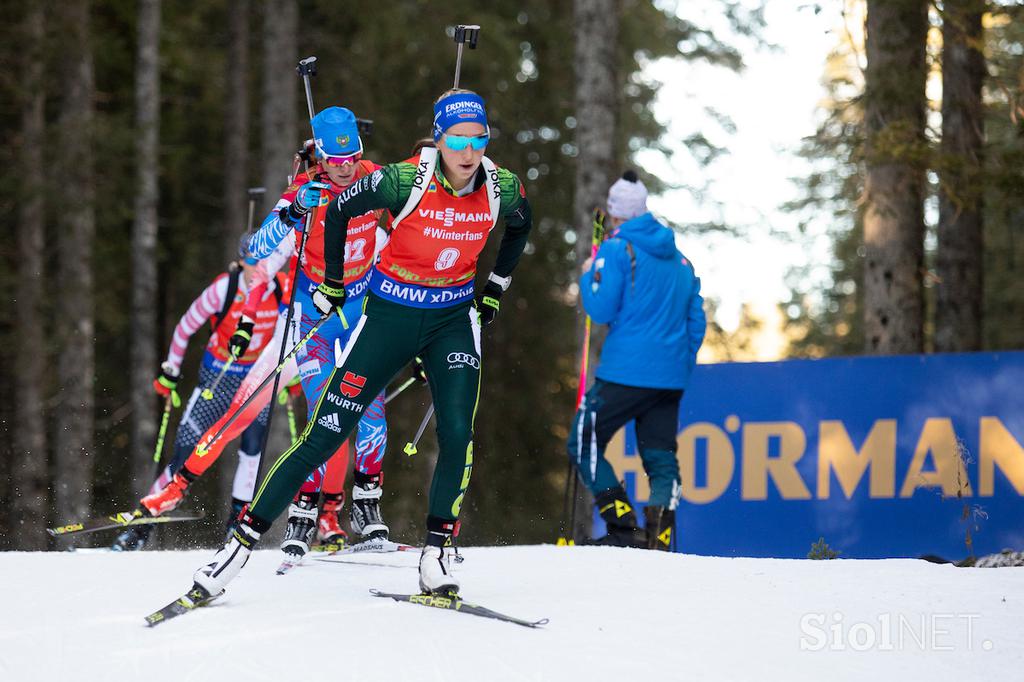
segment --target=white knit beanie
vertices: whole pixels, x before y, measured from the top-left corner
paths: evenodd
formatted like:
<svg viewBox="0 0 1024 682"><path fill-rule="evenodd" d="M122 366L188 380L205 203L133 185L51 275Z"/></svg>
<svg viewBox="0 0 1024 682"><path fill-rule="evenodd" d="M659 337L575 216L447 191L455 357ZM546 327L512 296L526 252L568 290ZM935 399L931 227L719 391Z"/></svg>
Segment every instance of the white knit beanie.
<svg viewBox="0 0 1024 682"><path fill-rule="evenodd" d="M624 173L621 179L617 180L609 189L607 201L607 213L613 217L628 220L642 215L648 211L646 204L648 193L646 188L634 171L630 170Z"/></svg>

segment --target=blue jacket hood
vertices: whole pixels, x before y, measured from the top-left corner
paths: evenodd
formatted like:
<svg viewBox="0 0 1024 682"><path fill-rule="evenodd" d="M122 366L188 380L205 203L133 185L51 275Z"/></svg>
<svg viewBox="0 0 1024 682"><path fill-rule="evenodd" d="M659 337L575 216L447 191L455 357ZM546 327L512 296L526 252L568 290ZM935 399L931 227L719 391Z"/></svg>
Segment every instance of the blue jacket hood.
<svg viewBox="0 0 1024 682"><path fill-rule="evenodd" d="M649 212L624 222L612 235L626 240L653 256L661 259L678 257L673 231L660 223Z"/></svg>

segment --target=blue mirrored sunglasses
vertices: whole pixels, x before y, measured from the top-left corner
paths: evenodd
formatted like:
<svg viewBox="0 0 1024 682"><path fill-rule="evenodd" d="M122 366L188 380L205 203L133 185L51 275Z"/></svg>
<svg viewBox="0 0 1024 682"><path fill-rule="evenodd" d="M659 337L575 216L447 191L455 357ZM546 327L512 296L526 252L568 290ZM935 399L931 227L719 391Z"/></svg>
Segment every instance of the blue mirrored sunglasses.
<svg viewBox="0 0 1024 682"><path fill-rule="evenodd" d="M484 149L487 145L489 141L489 134L485 133L477 136L465 136L445 134L445 145L453 151L459 151L463 150L468 146L477 151Z"/></svg>

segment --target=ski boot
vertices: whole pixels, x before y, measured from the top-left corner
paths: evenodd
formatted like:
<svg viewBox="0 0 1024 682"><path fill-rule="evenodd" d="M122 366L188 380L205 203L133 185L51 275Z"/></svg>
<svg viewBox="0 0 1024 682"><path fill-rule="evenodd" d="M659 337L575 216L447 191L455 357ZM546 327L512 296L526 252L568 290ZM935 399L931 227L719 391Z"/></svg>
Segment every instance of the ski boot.
<svg viewBox="0 0 1024 682"><path fill-rule="evenodd" d="M458 580L452 573L452 562L455 552L452 540L456 522L428 516L427 522L428 530L426 541L419 561L419 587L424 594L455 595L461 586Z"/></svg>
<svg viewBox="0 0 1024 682"><path fill-rule="evenodd" d="M196 479L192 474L183 468L175 474L170 483L161 490L142 498L140 504L150 515L155 517L173 510L179 506L190 484Z"/></svg>
<svg viewBox="0 0 1024 682"><path fill-rule="evenodd" d="M382 474L367 475L356 471L354 477L352 504L350 508L350 525L353 532L360 535L362 541L373 539L388 539L389 533L389 528L383 521L380 509L380 500L382 496Z"/></svg>
<svg viewBox="0 0 1024 682"><path fill-rule="evenodd" d="M646 547L653 550L672 551L675 545L675 510L660 506L647 506L644 511L645 519L645 529L647 540Z"/></svg>
<svg viewBox="0 0 1024 682"><path fill-rule="evenodd" d="M317 493L299 492L296 501L289 506L287 525L281 548L284 554L283 562L292 565L298 564L302 558L309 550L317 528Z"/></svg>
<svg viewBox="0 0 1024 682"><path fill-rule="evenodd" d="M119 533L111 546L111 551L137 551L142 550L147 543L152 532L155 526L151 524L138 526L131 526L124 529Z"/></svg>
<svg viewBox="0 0 1024 682"><path fill-rule="evenodd" d="M637 518L634 511L624 490L621 485L597 494L595 500L599 513L606 523L607 533L604 537L586 541L581 544L642 548L647 547L647 538L645 532L637 527Z"/></svg>
<svg viewBox="0 0 1024 682"><path fill-rule="evenodd" d="M213 560L196 571L193 576L194 584L206 592L206 598L219 596L224 590L226 585L236 576L247 561L262 533L253 530L249 524L249 520L246 516L238 524L231 537L222 549L218 551Z"/></svg>
<svg viewBox="0 0 1024 682"><path fill-rule="evenodd" d="M329 546L333 549L341 549L347 543L348 535L340 526L338 514L344 503L344 492L325 494L317 527L317 539L321 545Z"/></svg>

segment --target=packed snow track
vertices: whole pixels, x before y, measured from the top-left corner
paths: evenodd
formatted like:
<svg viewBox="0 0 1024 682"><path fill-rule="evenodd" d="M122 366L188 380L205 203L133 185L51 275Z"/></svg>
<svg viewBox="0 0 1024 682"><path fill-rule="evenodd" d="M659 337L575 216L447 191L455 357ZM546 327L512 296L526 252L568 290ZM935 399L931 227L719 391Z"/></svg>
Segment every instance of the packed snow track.
<svg viewBox="0 0 1024 682"><path fill-rule="evenodd" d="M874 680L1001 679L1024 665L1024 568L964 569L912 560L822 561L711 558L599 547L520 546L464 549L465 562L458 567L466 600L519 618L551 621L537 629L372 597L369 588L406 593L417 591L416 552L343 557L345 562L308 561L285 576L275 575L279 552L258 551L221 599L156 628L147 628L142 618L190 588L192 573L213 551L116 553L0 553L5 598L0 617L0 681L40 680L182 682L208 680L279 681L312 677L334 681L421 680L543 681L548 680Z"/></svg>

